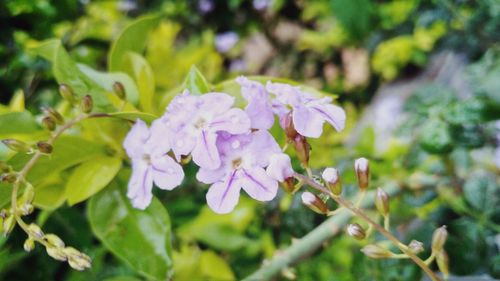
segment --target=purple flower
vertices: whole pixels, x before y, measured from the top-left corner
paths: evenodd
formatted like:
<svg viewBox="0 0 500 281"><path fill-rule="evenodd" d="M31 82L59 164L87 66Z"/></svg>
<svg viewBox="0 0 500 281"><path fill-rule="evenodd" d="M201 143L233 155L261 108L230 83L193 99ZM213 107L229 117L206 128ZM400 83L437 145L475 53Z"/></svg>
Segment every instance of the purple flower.
<svg viewBox="0 0 500 281"><path fill-rule="evenodd" d="M266 9L271 6L272 2L272 0L253 0L253 7L257 10L261 11Z"/></svg>
<svg viewBox="0 0 500 281"><path fill-rule="evenodd" d="M160 189L171 190L181 184L184 177L184 173L181 166L166 153L170 150L169 143L162 138L165 130L160 121L155 121L149 130L147 126L144 122L138 119L126 137L123 144L126 152L132 161L132 174L129 182L127 195L131 200L134 207L140 209L145 209L150 203L152 199L152 193L153 181Z"/></svg>
<svg viewBox="0 0 500 281"><path fill-rule="evenodd" d="M269 165L269 161L272 155L281 152L279 146L269 132L264 130L259 130L250 133L239 135L221 134L217 142L217 146L221 155L221 168L214 170L208 170L201 167L196 176L198 180L208 184L212 184L206 196L208 205L214 212L222 214L231 212L237 204L239 199L240 189L244 189L247 194L254 199L261 201L271 201L276 195L278 187L278 182L267 174L264 168Z"/></svg>
<svg viewBox="0 0 500 281"><path fill-rule="evenodd" d="M322 98L318 98L306 92L301 91L299 87L295 87L287 84L267 82L266 89L277 96L273 101L273 107L274 111L280 118L281 127L285 128L284 122L287 114L291 111L293 123L294 127L298 133L306 137L317 138L322 135L323 125L325 121L329 123L338 131L344 130L346 116L343 109L330 103L332 99L328 97Z"/></svg>
<svg viewBox="0 0 500 281"><path fill-rule="evenodd" d="M216 35L215 38L215 47L219 53L225 53L232 49L236 44L239 40L239 36L234 32L230 31L222 33Z"/></svg>
<svg viewBox="0 0 500 281"><path fill-rule="evenodd" d="M241 134L250 131L250 120L247 115L243 110L236 108L231 108L234 102L234 98L224 93L209 93L201 95L191 95L188 91L184 91L183 93L174 98L167 108L167 111L161 120L165 127L168 127L169 132L164 137L169 140L173 151L177 159L182 155L187 155L191 153L194 162L199 166L208 169L217 169L220 165L220 159L218 150L216 146L217 134L223 131L232 134Z"/></svg>
<svg viewBox="0 0 500 281"><path fill-rule="evenodd" d="M270 156L270 162L266 170L267 174L272 178L280 182L284 182L288 178L293 177L294 173L291 165L291 161L290 157L286 154L282 153L277 153Z"/></svg>
<svg viewBox="0 0 500 281"><path fill-rule="evenodd" d="M271 103L269 97L269 95L264 86L260 83L250 80L243 76L239 76L235 81L240 84L241 88L241 93L244 98L248 101L248 105L246 106L245 111L248 115L251 121L251 127L257 129L268 129L272 127L274 122L274 116Z"/></svg>
<svg viewBox="0 0 500 281"><path fill-rule="evenodd" d="M198 3L198 10L203 14L205 14L210 12L213 10L214 6L213 0L200 0Z"/></svg>

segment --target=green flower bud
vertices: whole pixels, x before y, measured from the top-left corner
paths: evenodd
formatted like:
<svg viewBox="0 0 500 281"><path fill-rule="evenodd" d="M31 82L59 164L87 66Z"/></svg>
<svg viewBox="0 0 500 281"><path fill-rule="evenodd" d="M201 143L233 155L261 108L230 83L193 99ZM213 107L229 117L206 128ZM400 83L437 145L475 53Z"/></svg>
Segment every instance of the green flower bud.
<svg viewBox="0 0 500 281"><path fill-rule="evenodd" d="M418 254L424 251L423 243L419 241L415 240L412 240L408 246L409 249L412 253L417 254Z"/></svg>
<svg viewBox="0 0 500 281"><path fill-rule="evenodd" d="M13 215L9 215L4 218L2 224L4 237L10 234L14 228L16 224L16 221L14 216Z"/></svg>
<svg viewBox="0 0 500 281"><path fill-rule="evenodd" d="M10 167L6 162L2 161L0 161L0 173L4 173L9 172L11 168Z"/></svg>
<svg viewBox="0 0 500 281"><path fill-rule="evenodd" d="M447 238L448 234L446 228L446 226L442 226L434 231L432 239L432 245L431 247L433 252L437 253L441 251L442 250Z"/></svg>
<svg viewBox="0 0 500 281"><path fill-rule="evenodd" d="M60 84L59 87L59 91L62 97L71 104L75 104L75 97L74 93L72 89L69 85L65 84Z"/></svg>
<svg viewBox="0 0 500 281"><path fill-rule="evenodd" d="M91 267L91 258L88 256L71 247L64 248L64 252L68 258L68 262L71 267L77 270L81 271L87 269Z"/></svg>
<svg viewBox="0 0 500 281"><path fill-rule="evenodd" d="M21 215L25 216L31 214L34 210L34 206L31 204L24 204L24 206L23 204L19 210Z"/></svg>
<svg viewBox="0 0 500 281"><path fill-rule="evenodd" d="M21 203L30 204L33 202L35 194L34 188L31 184L27 184L23 194L21 198Z"/></svg>
<svg viewBox="0 0 500 281"><path fill-rule="evenodd" d="M361 251L367 256L371 258L378 259L387 258L391 258L393 255L393 253L387 249L375 244L371 244L362 248Z"/></svg>
<svg viewBox="0 0 500 281"><path fill-rule="evenodd" d="M349 224L346 229L346 233L350 236L358 240L361 240L365 238L366 237L366 233L364 229L358 224L356 223L352 223L354 224Z"/></svg>
<svg viewBox="0 0 500 281"><path fill-rule="evenodd" d="M35 247L35 240L31 238L27 238L29 239L26 239L23 246L25 251L28 252L32 251Z"/></svg>
<svg viewBox="0 0 500 281"><path fill-rule="evenodd" d="M319 214L326 214L330 211L329 210L327 206L321 198L320 198L316 195L310 192L303 192L301 196L302 202L302 203L315 212Z"/></svg>
<svg viewBox="0 0 500 281"><path fill-rule="evenodd" d="M62 115L57 111L54 109L50 107L43 107L42 110L47 116L48 117L52 118L55 123L60 125L64 124L64 119Z"/></svg>
<svg viewBox="0 0 500 281"><path fill-rule="evenodd" d="M17 152L24 153L32 152L32 150L30 146L23 142L19 140L13 139L5 139L1 141L10 149Z"/></svg>
<svg viewBox="0 0 500 281"><path fill-rule="evenodd" d="M46 234L44 237L45 240L54 247L61 248L65 247L65 243L56 235L52 234Z"/></svg>
<svg viewBox="0 0 500 281"><path fill-rule="evenodd" d="M53 258L60 261L65 261L67 260L67 256L64 253L63 248L54 247L52 246L47 246L46 249L47 254Z"/></svg>
<svg viewBox="0 0 500 281"><path fill-rule="evenodd" d="M37 225L33 223L31 223L28 227L29 234L36 238L41 239L43 238L44 234L40 227Z"/></svg>
<svg viewBox="0 0 500 281"><path fill-rule="evenodd" d="M42 123L43 127L50 131L51 131L55 130L56 126L55 120L51 117L49 116L47 116L42 119Z"/></svg>
<svg viewBox="0 0 500 281"><path fill-rule="evenodd" d="M387 193L381 188L378 188L377 191L375 199L375 204L378 211L381 215L385 217L385 216L389 215L390 208L389 207L389 197Z"/></svg>
<svg viewBox="0 0 500 281"><path fill-rule="evenodd" d="M124 87L122 83L117 81L113 85L113 90L116 95L121 99L124 100L126 96L126 92Z"/></svg>
<svg viewBox="0 0 500 281"><path fill-rule="evenodd" d="M445 250L440 250L436 256L436 260L439 270L442 272L445 279L446 280L448 280L449 272L449 259L447 254Z"/></svg>
<svg viewBox="0 0 500 281"><path fill-rule="evenodd" d="M86 113L90 113L92 111L93 105L93 100L91 96L90 95L86 95L82 98L81 103L81 108L82 112Z"/></svg>
<svg viewBox="0 0 500 281"><path fill-rule="evenodd" d="M15 182L17 178L17 174L13 172L9 173L5 173L0 176L0 181L6 183L13 183Z"/></svg>
<svg viewBox="0 0 500 281"><path fill-rule="evenodd" d="M45 154L49 154L52 153L53 149L53 147L52 145L48 143L43 141L39 141L37 144L37 149L41 152Z"/></svg>

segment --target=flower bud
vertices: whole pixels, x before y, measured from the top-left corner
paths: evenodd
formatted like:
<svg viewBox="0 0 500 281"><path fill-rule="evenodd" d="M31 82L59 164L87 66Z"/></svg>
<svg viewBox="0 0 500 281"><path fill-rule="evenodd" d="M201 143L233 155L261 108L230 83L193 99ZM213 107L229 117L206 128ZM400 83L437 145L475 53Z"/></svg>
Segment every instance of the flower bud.
<svg viewBox="0 0 500 281"><path fill-rule="evenodd" d="M52 118L55 123L60 125L64 124L64 119L62 115L57 111L54 109L50 107L43 107L42 110L47 116L48 117Z"/></svg>
<svg viewBox="0 0 500 281"><path fill-rule="evenodd" d="M22 208L19 208L20 214L24 216L31 214L34 210L34 206L31 204L25 204L20 207Z"/></svg>
<svg viewBox="0 0 500 281"><path fill-rule="evenodd" d="M0 181L6 183L14 183L16 181L17 177L16 173L10 172L12 173L5 173L0 176Z"/></svg>
<svg viewBox="0 0 500 281"><path fill-rule="evenodd" d="M10 211L5 209L2 209L0 212L0 217L2 220L6 218L10 215Z"/></svg>
<svg viewBox="0 0 500 281"><path fill-rule="evenodd" d="M52 145L48 143L43 141L39 141L37 144L37 149L41 152L45 154L49 154L52 153L53 149Z"/></svg>
<svg viewBox="0 0 500 281"><path fill-rule="evenodd" d="M56 126L55 120L51 117L49 116L47 116L42 119L42 123L43 127L50 131L51 131L55 130Z"/></svg>
<svg viewBox="0 0 500 281"><path fill-rule="evenodd" d="M301 135L297 135L294 139L294 145L297 155L301 163L304 167L308 167L310 148L310 146L305 137Z"/></svg>
<svg viewBox="0 0 500 281"><path fill-rule="evenodd" d="M283 188L287 193L291 193L294 192L295 188L294 178L292 177L288 177L290 178L286 178L283 182L280 183Z"/></svg>
<svg viewBox="0 0 500 281"><path fill-rule="evenodd" d="M329 210L326 204L316 195L310 192L303 192L301 196L302 202L302 203L315 212L319 214L327 214Z"/></svg>
<svg viewBox="0 0 500 281"><path fill-rule="evenodd" d="M52 234L46 234L44 237L45 240L54 247L61 248L65 247L65 243L56 235Z"/></svg>
<svg viewBox="0 0 500 281"><path fill-rule="evenodd" d="M362 190L366 190L368 188L369 182L369 161L365 158L360 158L356 160L355 161L354 166L357 178L359 188Z"/></svg>
<svg viewBox="0 0 500 281"><path fill-rule="evenodd" d="M437 253L441 251L442 250L447 238L448 232L447 234L446 226L442 226L434 231L432 239L432 245L431 247L433 252Z"/></svg>
<svg viewBox="0 0 500 281"><path fill-rule="evenodd" d="M25 251L28 252L32 251L35 247L35 241L34 239L30 237L31 238L26 239L23 245Z"/></svg>
<svg viewBox="0 0 500 281"><path fill-rule="evenodd" d="M0 161L0 173L5 173L10 171L10 166L5 162L4 161Z"/></svg>
<svg viewBox="0 0 500 281"><path fill-rule="evenodd" d="M31 147L25 143L19 140L13 139L5 139L1 141L10 149L14 151L23 153L27 153L32 151Z"/></svg>
<svg viewBox="0 0 500 281"><path fill-rule="evenodd" d="M21 198L21 203L30 204L33 202L35 194L34 188L31 184L27 184L23 194Z"/></svg>
<svg viewBox="0 0 500 281"><path fill-rule="evenodd" d="M123 84L122 83L117 81L113 85L113 90L116 95L121 99L124 100L126 96L126 92Z"/></svg>
<svg viewBox="0 0 500 281"><path fill-rule="evenodd" d="M93 105L93 100L91 96L90 95L86 95L82 98L81 103L81 108L82 112L86 113L90 113L92 111Z"/></svg>
<svg viewBox="0 0 500 281"><path fill-rule="evenodd" d="M5 236L9 235L15 226L16 225L16 221L14 216L13 215L9 215L5 217L2 222L3 232L4 236Z"/></svg>
<svg viewBox="0 0 500 281"><path fill-rule="evenodd" d="M33 223L31 223L28 227L29 234L36 238L40 239L43 238L44 234L40 227L37 225Z"/></svg>
<svg viewBox="0 0 500 281"><path fill-rule="evenodd" d="M371 244L362 248L361 251L367 256L371 258L378 259L387 258L391 258L393 255L393 253L387 249L375 244Z"/></svg>
<svg viewBox="0 0 500 281"><path fill-rule="evenodd" d="M290 113L286 114L282 122L283 124L285 134L288 140L294 140L298 133L295 129L293 123L292 112L288 112Z"/></svg>
<svg viewBox="0 0 500 281"><path fill-rule="evenodd" d="M378 211L382 216L386 217L389 213L390 210L389 205L389 197L387 193L381 188L378 188L377 191L375 199L375 205Z"/></svg>
<svg viewBox="0 0 500 281"><path fill-rule="evenodd" d="M72 89L69 85L65 84L60 84L59 87L59 92L63 98L71 104L75 104L75 98L74 93Z"/></svg>
<svg viewBox="0 0 500 281"><path fill-rule="evenodd" d="M412 240L408 246L409 249L412 253L417 254L418 254L424 251L423 243L419 241L415 240Z"/></svg>
<svg viewBox="0 0 500 281"><path fill-rule="evenodd" d="M342 192L342 187L338 170L334 168L327 168L322 172L322 177L325 182L327 186L333 194L337 196L341 194Z"/></svg>
<svg viewBox="0 0 500 281"><path fill-rule="evenodd" d="M91 258L83 253L79 252L79 251L72 247L67 247L63 250L66 255L67 256L69 265L73 268L80 271L84 270L91 267Z"/></svg>
<svg viewBox="0 0 500 281"><path fill-rule="evenodd" d="M448 280L449 272L449 259L447 254L445 250L442 250L438 252L436 256L436 262L440 271L442 272L445 280Z"/></svg>
<svg viewBox="0 0 500 281"><path fill-rule="evenodd" d="M357 223L353 223L348 225L346 231L348 235L358 240L361 240L365 238L366 236L365 230L358 224Z"/></svg>
<svg viewBox="0 0 500 281"><path fill-rule="evenodd" d="M64 253L63 248L54 247L52 246L47 246L46 249L47 254L53 258L60 261L65 261L67 260L67 256Z"/></svg>

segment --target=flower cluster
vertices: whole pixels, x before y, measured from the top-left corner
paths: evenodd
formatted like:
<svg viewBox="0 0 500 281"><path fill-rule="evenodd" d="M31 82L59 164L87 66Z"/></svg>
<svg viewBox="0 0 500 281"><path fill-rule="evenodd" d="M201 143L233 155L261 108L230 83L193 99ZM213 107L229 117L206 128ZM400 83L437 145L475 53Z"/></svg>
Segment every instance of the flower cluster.
<svg viewBox="0 0 500 281"><path fill-rule="evenodd" d="M241 188L253 199L261 201L270 201L276 196L279 184L289 181L293 176L290 157L282 152L276 140L268 131L275 124L275 116L279 117L279 123L286 133L289 142L302 143L301 147L308 152L306 137L317 138L322 134L322 128L325 121L329 123L338 131L343 129L345 121L345 113L341 108L331 104L331 98L319 98L287 84L269 82L265 85L239 76L236 81L241 87L241 93L247 104L244 110L234 106L235 98L227 94L213 92L200 95L190 94L187 90L175 97L167 107L164 115L153 122L149 128L143 121L137 120L125 139L124 148L131 159L133 171L129 183L127 195L131 200L134 207L144 209L151 203L153 183L162 189L170 190L180 185L184 177L180 161L190 157L199 168L196 178L201 182L211 185L206 196L208 206L217 213L230 213L238 203Z"/></svg>

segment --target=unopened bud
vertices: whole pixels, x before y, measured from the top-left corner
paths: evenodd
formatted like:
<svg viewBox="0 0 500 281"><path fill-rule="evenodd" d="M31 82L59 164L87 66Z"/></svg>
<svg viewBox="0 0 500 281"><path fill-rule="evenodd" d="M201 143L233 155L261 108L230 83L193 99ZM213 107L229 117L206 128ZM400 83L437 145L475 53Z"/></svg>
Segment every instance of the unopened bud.
<svg viewBox="0 0 500 281"><path fill-rule="evenodd" d="M366 236L365 230L358 224L356 223L352 223L354 224L349 224L346 229L347 234L352 237L358 240L361 240L365 238Z"/></svg>
<svg viewBox="0 0 500 281"><path fill-rule="evenodd" d="M442 250L447 238L448 234L446 228L446 226L442 226L434 231L432 239L432 245L431 247L433 252L437 253L441 251Z"/></svg>
<svg viewBox="0 0 500 281"><path fill-rule="evenodd" d="M0 176L0 181L6 183L14 183L16 181L17 177L16 173L10 172L12 173L5 173Z"/></svg>
<svg viewBox="0 0 500 281"><path fill-rule="evenodd" d="M27 204L31 204L33 202L35 194L34 188L31 184L27 184L23 194L21 198L21 203Z"/></svg>
<svg viewBox="0 0 500 281"><path fill-rule="evenodd" d="M92 111L93 105L93 100L91 96L90 95L86 95L82 98L81 103L81 108L82 112L86 113L90 113Z"/></svg>
<svg viewBox="0 0 500 281"><path fill-rule="evenodd" d="M71 247L64 248L64 252L67 256L69 265L73 268L80 271L87 269L91 267L91 258L88 256Z"/></svg>
<svg viewBox="0 0 500 281"><path fill-rule="evenodd" d="M283 120L282 124L284 128L285 136L286 134L287 139L293 141L298 134L294 127L293 122L292 112L288 112L290 113L286 114Z"/></svg>
<svg viewBox="0 0 500 281"><path fill-rule="evenodd" d="M66 261L67 259L66 255L64 253L63 248L54 247L52 246L47 246L46 249L47 254L53 258L60 261Z"/></svg>
<svg viewBox="0 0 500 281"><path fill-rule="evenodd" d="M310 146L305 137L301 135L297 135L294 139L294 146L298 157L301 163L304 167L308 167L309 160Z"/></svg>
<svg viewBox="0 0 500 281"><path fill-rule="evenodd" d="M5 139L1 141L3 142L3 144L7 146L10 149L17 152L23 153L27 153L32 151L31 147L25 143L19 140L13 139Z"/></svg>
<svg viewBox="0 0 500 281"><path fill-rule="evenodd" d="M327 214L329 210L327 206L323 200L316 195L310 192L303 192L301 196L302 202L302 203L315 212L319 214Z"/></svg>
<svg viewBox="0 0 500 281"><path fill-rule="evenodd" d="M113 84L113 88L114 92L119 98L123 100L126 96L126 92L123 84L122 83L117 81Z"/></svg>
<svg viewBox="0 0 500 281"><path fill-rule="evenodd" d="M440 271L442 272L445 280L448 280L449 272L449 259L447 254L445 250L442 250L438 252L436 256L436 262Z"/></svg>
<svg viewBox="0 0 500 281"><path fill-rule="evenodd" d="M2 220L6 218L10 215L10 211L6 210L7 209L2 209L0 212L0 219L2 219Z"/></svg>
<svg viewBox="0 0 500 281"><path fill-rule="evenodd" d="M389 197L387 193L381 188L378 188L377 191L375 199L375 205L379 213L384 217L388 215L390 210L389 205Z"/></svg>
<svg viewBox="0 0 500 281"><path fill-rule="evenodd" d="M281 184L283 188L287 193L291 193L294 192L295 188L294 178L292 177L291 177L284 179L284 180Z"/></svg>
<svg viewBox="0 0 500 281"><path fill-rule="evenodd" d="M391 258L393 255L393 253L387 249L375 244L371 244L362 248L361 251L367 256L371 258L378 259L387 258Z"/></svg>
<svg viewBox="0 0 500 281"><path fill-rule="evenodd" d="M409 243L408 247L411 252L415 254L418 254L424 251L423 243L419 241L415 240L413 240Z"/></svg>
<svg viewBox="0 0 500 281"><path fill-rule="evenodd" d="M42 119L42 124L47 130L51 131L55 130L56 126L55 120L51 117L49 116L47 116Z"/></svg>
<svg viewBox="0 0 500 281"><path fill-rule="evenodd" d="M369 182L369 174L370 176L369 169L369 161L365 158L360 158L356 160L355 161L354 166L357 178L359 188L362 190L366 190L368 188Z"/></svg>
<svg viewBox="0 0 500 281"><path fill-rule="evenodd" d="M25 216L31 214L34 210L34 206L31 204L24 204L24 206L23 204L19 210L21 215Z"/></svg>
<svg viewBox="0 0 500 281"><path fill-rule="evenodd" d="M341 194L342 192L342 187L338 170L334 168L327 168L322 172L322 177L325 182L327 186L333 194L337 196Z"/></svg>
<svg viewBox="0 0 500 281"><path fill-rule="evenodd" d="M74 93L72 89L69 85L65 84L60 84L59 87L59 91L62 97L71 104L75 104L75 98Z"/></svg>
<svg viewBox="0 0 500 281"><path fill-rule="evenodd" d="M35 240L33 238L29 238L27 239L26 239L23 245L25 251L28 252L32 251L35 247Z"/></svg>
<svg viewBox="0 0 500 281"><path fill-rule="evenodd" d="M52 145L48 143L43 141L39 141L37 144L37 149L41 152L45 154L49 154L52 153L53 149Z"/></svg>
<svg viewBox="0 0 500 281"><path fill-rule="evenodd" d="M60 125L64 124L64 119L62 115L57 111L54 109L50 107L43 107L42 110L47 116L48 117L52 118L55 123Z"/></svg>
<svg viewBox="0 0 500 281"><path fill-rule="evenodd" d="M2 223L3 233L5 236L9 235L12 231L16 224L16 221L14 215L9 215L3 219Z"/></svg>
<svg viewBox="0 0 500 281"><path fill-rule="evenodd" d="M44 237L45 240L50 244L55 247L61 248L65 247L65 243L56 235L52 234L46 234Z"/></svg>
<svg viewBox="0 0 500 281"><path fill-rule="evenodd" d="M28 227L29 234L39 239L43 238L44 234L40 227L37 225L33 223L31 223Z"/></svg>

